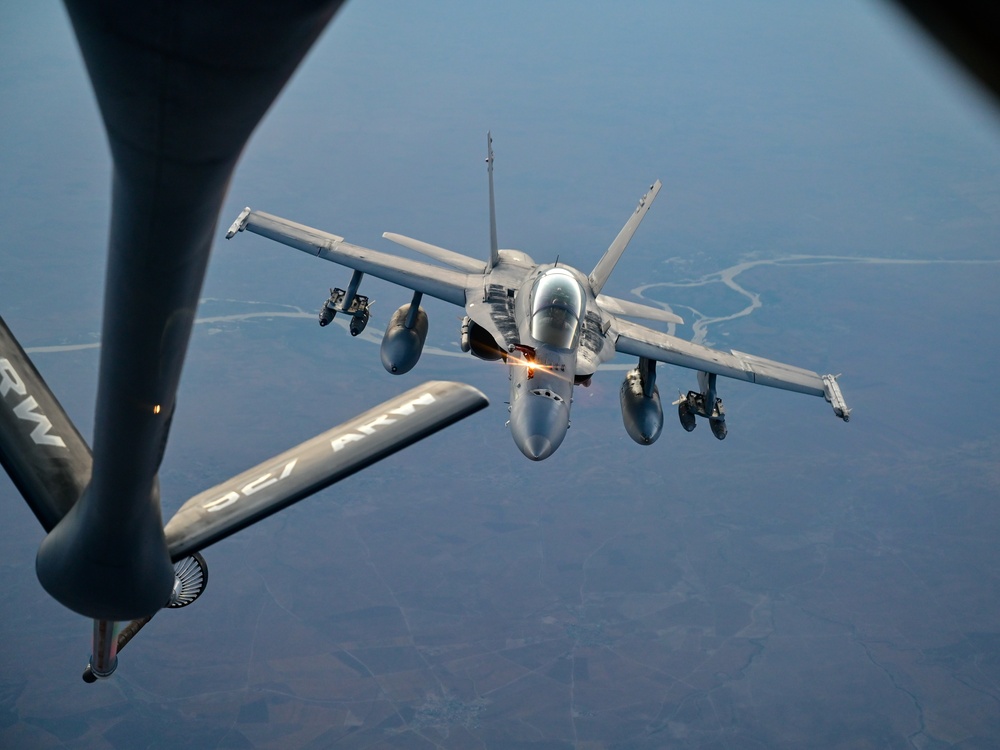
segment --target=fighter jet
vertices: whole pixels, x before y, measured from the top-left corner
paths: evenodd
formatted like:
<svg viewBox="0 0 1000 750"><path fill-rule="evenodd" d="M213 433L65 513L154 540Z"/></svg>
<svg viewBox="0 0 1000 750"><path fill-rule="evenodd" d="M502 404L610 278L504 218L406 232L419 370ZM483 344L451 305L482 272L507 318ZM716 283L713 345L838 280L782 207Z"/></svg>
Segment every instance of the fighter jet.
<svg viewBox="0 0 1000 750"><path fill-rule="evenodd" d="M690 433L699 417L707 419L716 438L724 439L727 431L722 399L718 396L717 375L822 397L832 404L836 416L847 422L850 414L835 377L735 351L721 352L628 320L638 318L665 323L682 323L673 312L602 294L602 289L662 186L660 180L652 184L594 269L588 275L559 261L538 263L522 251L498 248L494 194L492 137L487 133L487 168L489 185L490 255L485 262L418 240L387 232L383 237L450 267L444 268L349 244L344 238L266 213L244 208L230 228L226 238L249 231L355 270L347 289L334 289L320 311L320 325L327 325L338 312L351 316L350 331L356 336L369 321L368 298L357 293L364 273L410 288L415 294L390 317L381 346L381 360L388 371L397 375L409 371L418 361L428 331L428 318L420 303L424 294L464 307L460 348L483 360L503 360L510 368L510 431L522 454L535 461L550 457L565 439L575 385L588 385L597 369L617 352L638 357L637 367L626 375L619 394L625 431L638 443L648 445L656 441L662 431L663 413L656 377L657 361L697 370L699 386L676 401L681 425Z"/></svg>

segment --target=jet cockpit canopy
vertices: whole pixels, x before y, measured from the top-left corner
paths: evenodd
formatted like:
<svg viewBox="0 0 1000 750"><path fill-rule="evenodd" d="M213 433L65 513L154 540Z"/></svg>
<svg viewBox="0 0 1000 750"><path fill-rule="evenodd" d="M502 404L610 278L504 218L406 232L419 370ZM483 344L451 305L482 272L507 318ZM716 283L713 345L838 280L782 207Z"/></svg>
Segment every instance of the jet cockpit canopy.
<svg viewBox="0 0 1000 750"><path fill-rule="evenodd" d="M573 346L578 339L581 321L584 317L586 300L583 288L571 272L561 268L551 268L542 273L535 282L531 294L531 309L530 334L538 342L565 349Z"/></svg>

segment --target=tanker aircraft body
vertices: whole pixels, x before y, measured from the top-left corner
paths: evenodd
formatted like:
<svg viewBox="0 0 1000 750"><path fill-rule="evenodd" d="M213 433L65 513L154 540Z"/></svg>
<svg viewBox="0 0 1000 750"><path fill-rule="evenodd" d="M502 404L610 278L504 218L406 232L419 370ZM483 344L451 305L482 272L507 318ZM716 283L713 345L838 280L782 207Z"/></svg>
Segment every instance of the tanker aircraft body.
<svg viewBox="0 0 1000 750"><path fill-rule="evenodd" d="M185 607L199 597L208 581L203 549L486 406L486 397L468 385L445 382L426 383L188 500L165 526L162 521L158 475L175 409L177 388L219 214L231 173L251 132L343 0L219 0L208 4L192 0L64 0L104 120L114 167L100 367L93 444L86 441L4 321L0 318L0 461L47 533L35 560L39 582L59 603L93 620L93 646L84 679L90 683L115 672L119 652L161 609Z"/></svg>
<svg viewBox="0 0 1000 750"><path fill-rule="evenodd" d="M597 368L618 352L638 357L638 366L626 375L620 393L623 421L629 435L640 444L652 444L661 433L663 414L654 372L657 361L697 370L699 387L677 401L680 422L688 432L694 429L697 415L708 419L717 439L726 437L725 413L715 385L718 375L827 398L837 416L847 421L850 414L835 377L735 351L724 352L690 342L626 319L632 317L668 323L684 322L672 312L601 294L606 281L662 186L655 181L589 276L563 263L537 263L523 251L498 248L494 199L492 140L488 134L488 164L491 251L487 262L401 235L385 233L383 237L451 267L444 268L356 246L337 236L246 207L230 228L227 239L244 229L355 270L347 290L335 289L320 311L320 325L328 324L338 311L351 316L350 331L356 336L368 322L368 298L357 294L364 273L413 289L413 300L393 313L382 340L381 357L386 370L399 375L414 367L420 355L428 329L427 314L418 306L424 294L461 306L467 314L462 324L461 348L482 359L506 361L510 378L510 429L516 445L529 459L543 460L560 447L570 423L570 408L574 385L588 385Z"/></svg>

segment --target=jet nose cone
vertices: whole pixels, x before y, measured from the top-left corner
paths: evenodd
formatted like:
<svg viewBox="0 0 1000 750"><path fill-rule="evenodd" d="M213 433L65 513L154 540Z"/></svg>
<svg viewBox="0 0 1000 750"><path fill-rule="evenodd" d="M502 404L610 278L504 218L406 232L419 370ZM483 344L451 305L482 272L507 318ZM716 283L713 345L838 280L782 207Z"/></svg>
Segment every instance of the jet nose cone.
<svg viewBox="0 0 1000 750"><path fill-rule="evenodd" d="M533 435L524 440L523 444L519 444L519 448L529 459L537 461L543 460L552 454L555 449L551 441L542 435Z"/></svg>
<svg viewBox="0 0 1000 750"><path fill-rule="evenodd" d="M518 399L512 406L510 427L514 441L523 454L531 460L540 461L553 454L562 442L569 424L569 410L566 402L530 393Z"/></svg>

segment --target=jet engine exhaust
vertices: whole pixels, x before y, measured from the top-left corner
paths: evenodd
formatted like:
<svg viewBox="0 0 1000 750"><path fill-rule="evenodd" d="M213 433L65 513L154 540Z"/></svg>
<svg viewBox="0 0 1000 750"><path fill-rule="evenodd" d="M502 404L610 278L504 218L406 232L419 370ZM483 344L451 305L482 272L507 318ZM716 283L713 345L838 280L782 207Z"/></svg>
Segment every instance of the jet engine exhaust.
<svg viewBox="0 0 1000 750"><path fill-rule="evenodd" d="M462 322L460 341L460 347L463 352L470 352L476 357L485 361L495 361L506 357L506 353L499 347L496 341L483 327L476 324L467 315Z"/></svg>

